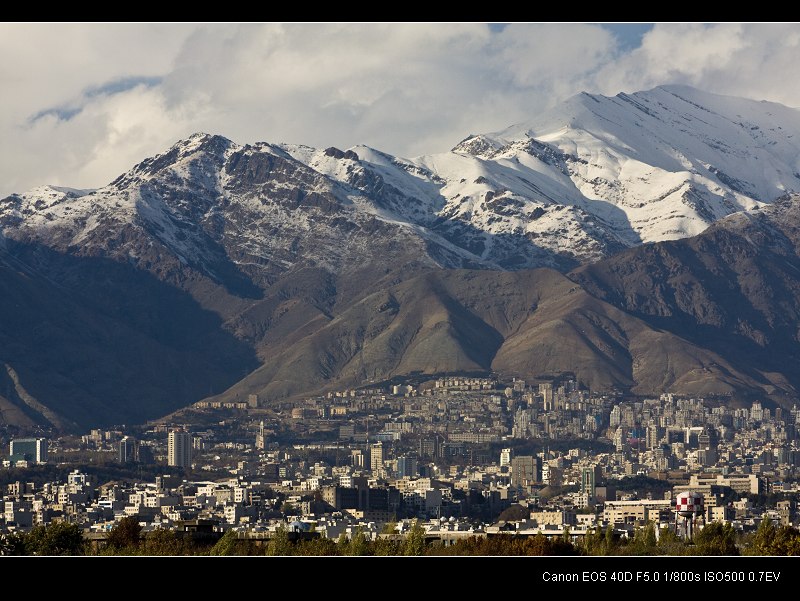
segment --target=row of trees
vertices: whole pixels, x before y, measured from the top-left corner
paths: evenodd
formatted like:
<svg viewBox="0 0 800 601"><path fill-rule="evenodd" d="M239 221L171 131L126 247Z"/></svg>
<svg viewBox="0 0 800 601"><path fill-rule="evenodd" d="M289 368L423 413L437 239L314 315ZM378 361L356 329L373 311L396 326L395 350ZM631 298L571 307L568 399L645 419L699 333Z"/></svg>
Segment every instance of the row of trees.
<svg viewBox="0 0 800 601"><path fill-rule="evenodd" d="M652 523L638 529L633 538L621 539L609 528L604 531L600 529L583 539L580 551L586 555L681 555L736 556L741 555L800 556L800 530L791 526L778 526L770 518L764 518L755 532L740 534L728 523L710 523L697 531L692 541L688 542L680 538L670 528L662 528L656 537L656 527Z"/></svg>
<svg viewBox="0 0 800 601"><path fill-rule="evenodd" d="M541 535L523 538L510 535L487 537L469 537L449 546L427 542L424 529L417 522L403 538L392 537L369 540L361 530L348 537L342 533L338 541L320 537L304 540L293 540L286 528L280 528L265 545L252 540L238 538L235 532L229 531L213 544L195 541L171 530L159 529L143 534L136 517L125 517L108 532L104 545L99 548L88 546L78 525L60 522L34 527L29 533L8 533L0 536L0 555L82 555L86 554L172 556L188 555L355 556L382 555L478 555L482 556L525 555L529 556L570 555L800 555L800 530L789 526L777 526L768 518L763 520L756 532L740 536L729 524L712 523L699 530L691 543L681 540L671 529L663 528L657 533L653 524L638 528L632 538L622 538L610 527L589 533L578 544L573 544L566 532L559 538L551 540ZM394 532L393 524L389 524L384 532Z"/></svg>
<svg viewBox="0 0 800 601"><path fill-rule="evenodd" d="M663 555L740 555L737 545L737 534L730 524L712 523L707 525L695 535L694 540L690 543L678 537L671 528L663 528L657 533L655 524L651 523L637 529L633 537L624 539L618 536L611 527L599 529L585 536L579 547L584 555L631 555L640 556Z"/></svg>

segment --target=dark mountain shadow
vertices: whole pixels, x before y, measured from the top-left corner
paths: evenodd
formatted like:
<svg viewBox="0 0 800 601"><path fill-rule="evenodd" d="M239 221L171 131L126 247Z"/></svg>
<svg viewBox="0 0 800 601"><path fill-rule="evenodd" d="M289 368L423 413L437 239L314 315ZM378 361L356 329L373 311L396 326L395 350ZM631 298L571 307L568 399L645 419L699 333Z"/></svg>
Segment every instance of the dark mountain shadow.
<svg viewBox="0 0 800 601"><path fill-rule="evenodd" d="M800 389L800 372L796 367L800 358L797 324L800 313L800 260L793 254L791 240L781 240L780 232L769 230L768 242L752 243L759 231L752 228L746 234L717 227L695 238L649 245L627 251L609 259L573 271L568 276L594 295L641 319L654 328L672 333L724 357L744 373L759 381L765 381L765 373L780 374L796 389Z"/></svg>
<svg viewBox="0 0 800 601"><path fill-rule="evenodd" d="M162 415L229 387L259 365L254 350L225 330L219 316L202 308L190 295L128 265L97 257L78 257L61 254L40 245L21 244L8 241L0 251L0 362L12 365L29 394L54 411L84 427L139 422Z"/></svg>

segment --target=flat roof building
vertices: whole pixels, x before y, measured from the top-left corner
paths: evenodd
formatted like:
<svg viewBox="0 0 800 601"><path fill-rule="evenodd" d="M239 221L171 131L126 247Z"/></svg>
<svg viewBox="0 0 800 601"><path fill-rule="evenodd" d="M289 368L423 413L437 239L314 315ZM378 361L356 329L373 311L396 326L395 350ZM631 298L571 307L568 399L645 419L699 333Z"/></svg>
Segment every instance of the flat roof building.
<svg viewBox="0 0 800 601"><path fill-rule="evenodd" d="M26 461L40 463L45 463L48 459L48 441L44 438L24 438L20 439L11 439L10 446L9 458L11 462L22 461Z"/></svg>

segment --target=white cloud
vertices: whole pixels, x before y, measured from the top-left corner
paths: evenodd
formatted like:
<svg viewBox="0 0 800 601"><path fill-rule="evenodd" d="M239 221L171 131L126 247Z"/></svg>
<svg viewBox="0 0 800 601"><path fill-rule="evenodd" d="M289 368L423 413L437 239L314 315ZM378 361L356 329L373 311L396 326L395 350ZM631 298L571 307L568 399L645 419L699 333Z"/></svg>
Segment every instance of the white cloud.
<svg viewBox="0 0 800 601"><path fill-rule="evenodd" d="M580 90L613 94L668 83L688 83L711 91L768 99L800 107L800 81L790 76L800 56L800 25L659 25L644 36L641 47L623 52L614 36L598 25L511 25L497 32L482 24L314 24L184 25L0 24L0 182L0 196L44 183L82 187L102 186L143 158L166 149L171 143L196 131L220 133L242 143L263 140L347 147L361 142L405 156L447 150L469 133L496 130L529 117Z"/></svg>
<svg viewBox="0 0 800 601"><path fill-rule="evenodd" d="M666 83L684 83L717 93L769 100L800 108L800 80L793 76L800 57L800 24L659 24L644 36L641 47L605 65L594 79L597 89L607 94L645 89Z"/></svg>

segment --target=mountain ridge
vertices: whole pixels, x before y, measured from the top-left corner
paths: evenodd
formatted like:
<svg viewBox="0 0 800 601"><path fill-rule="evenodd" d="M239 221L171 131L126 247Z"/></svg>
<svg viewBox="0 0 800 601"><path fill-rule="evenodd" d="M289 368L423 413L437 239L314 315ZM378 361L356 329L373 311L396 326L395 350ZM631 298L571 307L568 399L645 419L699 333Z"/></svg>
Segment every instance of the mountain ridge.
<svg viewBox="0 0 800 601"><path fill-rule="evenodd" d="M767 397L786 404L800 386L793 371L800 311L796 197L786 194L800 189L795 134L800 142L800 112L777 105L711 95L673 85L617 98L580 94L543 116L497 133L467 137L450 152L404 160L361 145L346 150L266 143L240 145L221 136L198 133L143 161L106 186L90 191L48 186L0 199L0 284L9 291L4 313L26 318L2 324L0 361L18 376L0 382L0 403L12 421L85 425L147 419L205 397L232 399L254 391L271 400L415 373L486 371L527 378L543 373L572 372L591 387L654 395L661 391ZM47 328L36 327L37 312L54 315ZM158 385L142 380L143 356ZM46 416L20 390L54 413ZM178 370L188 375L178 383L168 381ZM782 313L769 308L776 293ZM16 290L24 290L35 302L26 303Z"/></svg>

